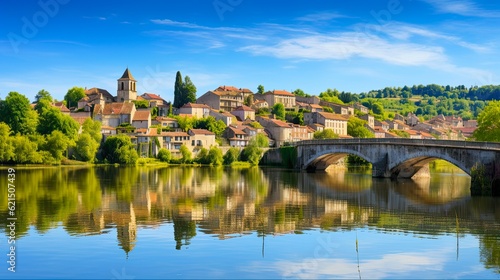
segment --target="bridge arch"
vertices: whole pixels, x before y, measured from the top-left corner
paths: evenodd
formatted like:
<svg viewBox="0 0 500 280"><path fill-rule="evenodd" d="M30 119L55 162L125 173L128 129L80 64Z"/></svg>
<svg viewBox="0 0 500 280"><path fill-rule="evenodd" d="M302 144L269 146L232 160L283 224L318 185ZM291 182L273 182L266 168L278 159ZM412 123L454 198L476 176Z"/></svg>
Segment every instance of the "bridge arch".
<svg viewBox="0 0 500 280"><path fill-rule="evenodd" d="M456 159L458 158L450 156L448 153L436 154L437 153L420 152L417 154L406 154L395 161L388 165L388 170L392 177L397 177L410 178L424 168L427 168L429 163L435 160L439 159L444 160L454 165L463 171L470 176L472 166L468 166L463 162Z"/></svg>
<svg viewBox="0 0 500 280"><path fill-rule="evenodd" d="M302 169L311 170L325 170L329 166L337 162L342 158L346 157L348 155L355 155L362 158L371 163L373 162L371 158L367 155L356 150L350 149L341 148L339 149L331 149L319 152L314 156L308 159L302 167Z"/></svg>

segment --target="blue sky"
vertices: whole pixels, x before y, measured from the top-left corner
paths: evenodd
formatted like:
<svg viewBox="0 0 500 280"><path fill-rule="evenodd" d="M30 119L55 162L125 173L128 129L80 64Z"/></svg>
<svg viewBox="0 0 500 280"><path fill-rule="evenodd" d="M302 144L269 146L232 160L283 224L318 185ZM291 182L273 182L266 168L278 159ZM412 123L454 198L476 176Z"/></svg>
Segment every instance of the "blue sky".
<svg viewBox="0 0 500 280"><path fill-rule="evenodd" d="M29 1L5 0L0 2L0 98L4 98L9 91L18 91L32 99L40 89L47 89L55 98L62 99L67 90L74 86L103 88L116 95L116 81L128 66L137 81L138 93L150 92L159 94L167 100L173 100L173 88L176 70L189 76L198 88L198 96L222 84L248 88L254 91L260 83L268 90L281 89L292 91L299 88L310 94L317 94L329 88L358 93L387 86L398 86L435 83L445 85L483 85L500 83L500 1L446 0L327 1L323 0L295 1L228 0L140 1L103 1L51 0Z"/></svg>

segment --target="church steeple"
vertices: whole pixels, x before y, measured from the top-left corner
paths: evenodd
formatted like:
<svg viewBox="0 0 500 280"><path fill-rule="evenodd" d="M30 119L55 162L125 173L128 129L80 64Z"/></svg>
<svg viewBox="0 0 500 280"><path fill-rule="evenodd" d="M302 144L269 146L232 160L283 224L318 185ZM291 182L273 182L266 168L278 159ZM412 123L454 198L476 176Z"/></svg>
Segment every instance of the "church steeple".
<svg viewBox="0 0 500 280"><path fill-rule="evenodd" d="M116 81L118 81L117 88L117 102L123 102L127 101L136 100L137 98L136 83L136 81L127 67L121 78Z"/></svg>

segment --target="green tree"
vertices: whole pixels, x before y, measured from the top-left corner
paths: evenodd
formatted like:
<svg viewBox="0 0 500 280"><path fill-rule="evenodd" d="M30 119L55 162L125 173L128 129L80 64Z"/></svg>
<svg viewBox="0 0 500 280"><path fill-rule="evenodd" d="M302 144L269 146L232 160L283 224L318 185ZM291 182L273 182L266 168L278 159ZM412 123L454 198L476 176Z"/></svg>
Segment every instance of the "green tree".
<svg viewBox="0 0 500 280"><path fill-rule="evenodd" d="M477 120L478 124L478 128L475 130L473 135L476 140L481 141L487 141L500 142L500 101L490 101L484 109L479 115Z"/></svg>
<svg viewBox="0 0 500 280"><path fill-rule="evenodd" d="M37 118L36 114L31 107L29 99L23 95L17 92L9 92L5 100L0 102L0 121L5 122L10 128L13 134L21 133L21 134L25 135L34 133L36 130L36 126Z"/></svg>
<svg viewBox="0 0 500 280"><path fill-rule="evenodd" d="M384 107L379 103L375 103L374 105L373 103L372 109L373 113L379 115L383 115L384 113Z"/></svg>
<svg viewBox="0 0 500 280"><path fill-rule="evenodd" d="M61 132L57 130L53 130L50 135L47 135L47 140L45 146L42 150L48 151L56 161L60 161L63 157L63 155L67 150L67 149L70 144L70 139L67 137Z"/></svg>
<svg viewBox="0 0 500 280"><path fill-rule="evenodd" d="M173 106L177 108L183 107L181 106L184 105L183 94L183 80L180 71L177 71L176 76L174 87L174 101Z"/></svg>
<svg viewBox="0 0 500 280"><path fill-rule="evenodd" d="M299 88L292 92L294 95L303 97L307 96L305 92L301 89Z"/></svg>
<svg viewBox="0 0 500 280"><path fill-rule="evenodd" d="M93 162L95 158L97 151L99 147L99 142L96 142L94 138L88 133L86 132L82 132L84 133L80 134L76 142L75 150L75 154L78 160L89 162Z"/></svg>
<svg viewBox="0 0 500 280"><path fill-rule="evenodd" d="M14 157L11 159L16 163L21 163L19 164L28 163L42 163L42 157L37 151L38 147L36 143L30 141L27 136L17 135L12 138L12 141L14 149Z"/></svg>
<svg viewBox="0 0 500 280"><path fill-rule="evenodd" d="M43 113L44 112L52 107L52 104L50 100L45 98L41 98L36 104L34 108L36 112L37 112L40 117Z"/></svg>
<svg viewBox="0 0 500 280"><path fill-rule="evenodd" d="M262 148L259 145L257 137L255 137L250 140L248 145L241 151L240 158L243 161L247 161L253 165L257 165L259 162L263 152Z"/></svg>
<svg viewBox="0 0 500 280"><path fill-rule="evenodd" d="M35 101L36 103L41 102L39 101L43 99L46 100L50 103L54 102L53 101L53 99L49 92L43 89L39 91L35 97Z"/></svg>
<svg viewBox="0 0 500 280"><path fill-rule="evenodd" d="M367 122L358 118L354 117L350 117L348 120L347 127L347 131L348 135L349 135L356 138L373 138L374 134L364 126Z"/></svg>
<svg viewBox="0 0 500 280"><path fill-rule="evenodd" d="M168 150L164 148L161 148L158 152L157 157L160 161L169 163L171 159L171 152Z"/></svg>
<svg viewBox="0 0 500 280"><path fill-rule="evenodd" d="M82 98L86 96L85 93L85 89L81 87L77 87L75 86L68 90L65 96L64 97L64 101L65 99L68 108L75 107L79 106L78 105L78 101Z"/></svg>
<svg viewBox="0 0 500 280"><path fill-rule="evenodd" d="M276 103L272 108L272 113L275 114L276 118L281 120L285 120L285 108L283 104L281 103Z"/></svg>
<svg viewBox="0 0 500 280"><path fill-rule="evenodd" d="M238 160L240 152L238 148L234 147L232 147L224 154L223 159L224 166L225 165L229 165L234 162Z"/></svg>
<svg viewBox="0 0 500 280"><path fill-rule="evenodd" d="M102 153L103 157L110 163L131 164L135 164L138 158L137 152L129 136L122 134L117 135L108 137L104 143Z"/></svg>
<svg viewBox="0 0 500 280"><path fill-rule="evenodd" d="M257 90L257 94L264 94L265 90L263 85L258 85Z"/></svg>
<svg viewBox="0 0 500 280"><path fill-rule="evenodd" d="M258 147L264 148L268 148L269 146L269 141L268 137L267 137L263 134L258 133L253 139L253 140L257 146Z"/></svg>
<svg viewBox="0 0 500 280"><path fill-rule="evenodd" d="M14 156L14 149L12 141L10 134L10 128L6 123L0 122L0 162L5 162L3 163L10 161Z"/></svg>
<svg viewBox="0 0 500 280"><path fill-rule="evenodd" d="M253 102L254 104L254 99L252 94L250 94L245 98L244 103L247 106L252 106Z"/></svg>
<svg viewBox="0 0 500 280"><path fill-rule="evenodd" d="M147 100L133 100L132 102L134 103L137 109L140 108L149 108L149 101Z"/></svg>
<svg viewBox="0 0 500 280"><path fill-rule="evenodd" d="M75 120L69 116L61 113L60 109L52 107L43 112L40 118L40 121L37 129L39 133L44 135L48 135L52 133L52 131L57 130L61 131L65 135L69 138L73 140L77 137L78 132L79 128L79 124Z"/></svg>
<svg viewBox="0 0 500 280"><path fill-rule="evenodd" d="M92 118L88 118L83 122L82 127L82 132L84 133L88 133L92 138L95 142L100 143L102 138L101 127L101 122L90 119Z"/></svg>
<svg viewBox="0 0 500 280"><path fill-rule="evenodd" d="M339 135L335 133L332 129L325 129L322 131L316 131L314 134L313 138L316 139L335 139L339 138Z"/></svg>
<svg viewBox="0 0 500 280"><path fill-rule="evenodd" d="M214 165L217 166L222 165L223 161L223 157L222 152L220 148L213 146L215 147L211 147L208 153L208 157L210 165Z"/></svg>
<svg viewBox="0 0 500 280"><path fill-rule="evenodd" d="M195 86L191 80L189 76L185 76L183 87L183 92L184 104L181 105L181 106L187 103L195 103L196 101L196 94L197 90Z"/></svg>
<svg viewBox="0 0 500 280"><path fill-rule="evenodd" d="M205 148L203 146L197 154L195 159L193 160L197 163L204 164L209 164L210 161L209 160L208 156L209 150Z"/></svg>
<svg viewBox="0 0 500 280"><path fill-rule="evenodd" d="M181 158L181 163L190 163L192 159L192 153L185 144L182 144L180 148L180 152L182 157Z"/></svg>

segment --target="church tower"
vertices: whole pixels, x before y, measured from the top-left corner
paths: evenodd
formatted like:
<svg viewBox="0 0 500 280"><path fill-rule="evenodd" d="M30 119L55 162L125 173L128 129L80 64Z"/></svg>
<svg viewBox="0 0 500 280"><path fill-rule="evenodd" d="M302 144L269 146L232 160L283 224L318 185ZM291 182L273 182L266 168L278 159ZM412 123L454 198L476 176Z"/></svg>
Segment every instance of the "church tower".
<svg viewBox="0 0 500 280"><path fill-rule="evenodd" d="M130 72L128 68L127 68L120 79L116 80L118 81L117 92L117 102L124 102L134 100L138 99L137 98L136 83L136 81Z"/></svg>

